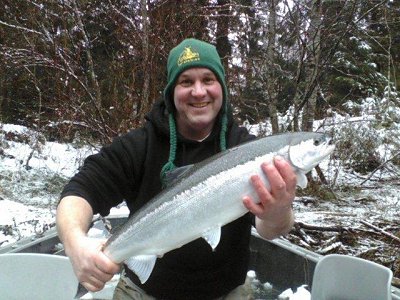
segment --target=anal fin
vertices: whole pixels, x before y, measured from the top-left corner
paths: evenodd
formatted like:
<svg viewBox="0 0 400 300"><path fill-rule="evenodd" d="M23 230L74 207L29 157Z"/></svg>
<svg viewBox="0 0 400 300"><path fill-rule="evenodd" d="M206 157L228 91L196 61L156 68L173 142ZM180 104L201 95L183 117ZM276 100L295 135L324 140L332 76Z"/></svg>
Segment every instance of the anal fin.
<svg viewBox="0 0 400 300"><path fill-rule="evenodd" d="M132 257L126 260L125 263L128 267L130 269L138 276L142 284L146 282L150 276L154 268L157 257L156 255L142 255L138 256Z"/></svg>

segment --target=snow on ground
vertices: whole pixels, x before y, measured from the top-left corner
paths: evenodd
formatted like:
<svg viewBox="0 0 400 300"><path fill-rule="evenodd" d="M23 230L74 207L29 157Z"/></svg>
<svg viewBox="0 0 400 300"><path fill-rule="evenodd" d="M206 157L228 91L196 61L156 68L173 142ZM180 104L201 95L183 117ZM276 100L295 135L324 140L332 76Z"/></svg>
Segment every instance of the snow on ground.
<svg viewBox="0 0 400 300"><path fill-rule="evenodd" d="M21 171L22 166L28 169L34 169L38 172L57 174L61 176L69 177L73 175L85 157L95 152L94 147L72 144L62 144L54 142L46 142L43 136L25 127L17 125L4 124L0 127L3 138L1 147L4 153L1 162L2 171L16 172Z"/></svg>
<svg viewBox="0 0 400 300"><path fill-rule="evenodd" d="M0 127L0 247L16 241L22 238L42 233L55 225L55 207L62 187L66 182L76 171L85 157L97 151L92 147L86 146L78 146L74 144L63 144L52 142L46 142L42 135L23 126L5 124Z"/></svg>
<svg viewBox="0 0 400 300"><path fill-rule="evenodd" d="M1 210L0 211L0 227L3 231L0 231L0 244L6 244L17 241L21 238L43 233L52 227L54 223L54 211L29 205L24 205L24 204L8 200L1 200L0 203Z"/></svg>

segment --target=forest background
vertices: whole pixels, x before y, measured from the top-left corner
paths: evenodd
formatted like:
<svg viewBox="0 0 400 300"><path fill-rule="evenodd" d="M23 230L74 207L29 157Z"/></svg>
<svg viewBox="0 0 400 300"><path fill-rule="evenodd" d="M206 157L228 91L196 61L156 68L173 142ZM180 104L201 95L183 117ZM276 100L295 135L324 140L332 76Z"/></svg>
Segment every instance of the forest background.
<svg viewBox="0 0 400 300"><path fill-rule="evenodd" d="M381 110L400 106L397 90L400 80L397 73L400 67L400 2L388 0L271 0L267 1L249 0L204 0L198 1L112 0L3 0L0 11L0 122L5 123L20 124L43 132L49 140L71 141L78 134L84 138L93 138L103 143L108 142L115 136L141 124L154 101L161 97L166 81L166 64L169 50L185 38L195 37L215 44L223 60L235 116L241 122L246 121L253 124L269 119L274 133L290 130L311 130L314 118L324 119L334 112L345 114L356 114L358 109L349 109L348 103L360 104L366 98L387 98ZM290 110L292 119L283 126L278 123L278 116Z"/></svg>

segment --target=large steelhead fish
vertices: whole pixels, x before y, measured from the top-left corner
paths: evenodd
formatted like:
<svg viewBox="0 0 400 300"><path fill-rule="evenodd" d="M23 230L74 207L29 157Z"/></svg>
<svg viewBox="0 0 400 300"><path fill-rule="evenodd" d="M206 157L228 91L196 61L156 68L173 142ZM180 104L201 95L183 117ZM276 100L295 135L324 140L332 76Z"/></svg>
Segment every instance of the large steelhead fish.
<svg viewBox="0 0 400 300"><path fill-rule="evenodd" d="M264 179L269 188L268 182L260 167L263 162L271 161L275 155L279 155L287 159L293 167L297 175L297 184L303 188L308 184L305 174L309 172L333 151L334 147L330 138L322 133L298 132L270 136L258 139L241 145L220 153L202 162L186 168L171 185L155 197L146 205L135 213L131 217L105 244L103 251L111 260L117 263L125 262L131 270L137 274L142 283L146 282L152 272L157 258L168 252L194 240L202 237L209 243L212 249L216 248L219 242L222 226L240 217L248 212L241 199L246 195L250 195L254 200L258 198L250 182L251 175L258 174Z"/></svg>

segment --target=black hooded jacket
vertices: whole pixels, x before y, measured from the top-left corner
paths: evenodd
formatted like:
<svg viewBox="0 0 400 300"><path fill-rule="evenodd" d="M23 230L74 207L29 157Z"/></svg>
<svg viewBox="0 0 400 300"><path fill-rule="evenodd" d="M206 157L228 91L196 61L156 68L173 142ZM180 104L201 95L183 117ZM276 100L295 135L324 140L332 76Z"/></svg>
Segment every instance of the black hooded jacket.
<svg viewBox="0 0 400 300"><path fill-rule="evenodd" d="M64 188L61 197L71 195L80 196L86 199L92 207L94 213L99 213L103 216L108 215L111 208L125 200L131 213L137 210L161 191L160 170L168 160L169 150L169 137L168 114L163 101L159 101L153 107L152 111L147 115L144 127L132 131L115 139L111 145L102 148L99 153L88 157L80 170ZM161 258L157 260L154 270L146 283L142 285L134 273L127 269L127 273L131 280L152 296L162 299L212 299L223 295L244 282L248 266L250 229L253 217L248 214L222 227L221 241L214 252L204 239L198 239L179 248L167 253ZM186 139L178 134L178 139L176 159L174 163L178 167L199 162L215 154L220 151L219 140L220 124L216 124L210 136L203 141L199 142ZM232 117L228 115L227 149L254 138L245 128L239 127L233 122Z"/></svg>

